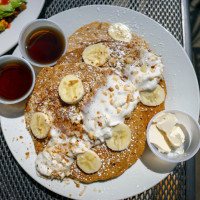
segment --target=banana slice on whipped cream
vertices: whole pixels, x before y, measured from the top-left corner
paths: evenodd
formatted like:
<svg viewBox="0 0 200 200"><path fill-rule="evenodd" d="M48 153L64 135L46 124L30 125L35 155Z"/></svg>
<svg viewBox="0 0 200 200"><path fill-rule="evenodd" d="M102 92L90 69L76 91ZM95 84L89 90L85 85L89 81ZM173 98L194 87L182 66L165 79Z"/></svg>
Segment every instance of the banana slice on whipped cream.
<svg viewBox="0 0 200 200"><path fill-rule="evenodd" d="M82 54L83 59L85 63L94 66L100 66L106 63L110 57L110 53L111 53L110 49L106 46L102 44L93 44L95 45L91 45L87 47L86 47Z"/></svg>
<svg viewBox="0 0 200 200"><path fill-rule="evenodd" d="M121 23L117 23L110 25L110 26L108 30L108 33L114 40L126 42L130 42L132 38L132 35L130 29L125 25Z"/></svg>
<svg viewBox="0 0 200 200"><path fill-rule="evenodd" d="M81 100L84 94L84 90L82 82L79 78L74 75L66 75L61 81L58 90L60 98L66 103L71 104L77 103L77 102Z"/></svg>
<svg viewBox="0 0 200 200"><path fill-rule="evenodd" d="M39 139L43 139L47 137L48 135L48 133L50 129L50 123L49 119L47 115L41 112L36 112L32 115L30 123L30 127L34 136Z"/></svg>
<svg viewBox="0 0 200 200"><path fill-rule="evenodd" d="M90 150L87 151L83 153L79 154L78 153L77 160L77 164L82 171L88 174L91 174L97 172L101 167L101 161L99 157L94 151Z"/></svg>
<svg viewBox="0 0 200 200"><path fill-rule="evenodd" d="M148 90L140 92L141 101L144 105L151 106L157 106L161 104L165 99L165 92L163 88L159 85L157 85L157 87L153 90Z"/></svg>
<svg viewBox="0 0 200 200"><path fill-rule="evenodd" d="M131 132L129 127L123 123L121 123L112 128L112 137L106 140L106 144L111 150L116 151L121 151L127 148L131 140Z"/></svg>

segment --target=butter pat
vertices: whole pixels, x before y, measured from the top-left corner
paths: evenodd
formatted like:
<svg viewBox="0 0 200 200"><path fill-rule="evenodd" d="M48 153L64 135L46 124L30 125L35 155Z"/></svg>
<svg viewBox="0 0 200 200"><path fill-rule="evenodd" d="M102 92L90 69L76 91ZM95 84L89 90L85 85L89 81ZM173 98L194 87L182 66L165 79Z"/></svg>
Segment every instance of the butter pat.
<svg viewBox="0 0 200 200"><path fill-rule="evenodd" d="M180 155L184 153L184 151L183 147L179 147L181 148L177 148L175 151L175 153L179 154Z"/></svg>
<svg viewBox="0 0 200 200"><path fill-rule="evenodd" d="M171 113L163 113L154 119L152 124L149 130L149 138L151 143L159 149L157 150L163 153L167 153L171 152L173 153L182 154L184 153L183 144L185 141L185 135L180 125L177 125L178 121L175 115Z"/></svg>
<svg viewBox="0 0 200 200"><path fill-rule="evenodd" d="M170 113L166 113L168 114L164 114L158 117L158 119L154 122L157 122L157 125L156 125L159 130L160 128L160 130L165 132L166 134L170 134L173 128L178 121L176 117L172 114Z"/></svg>
<svg viewBox="0 0 200 200"><path fill-rule="evenodd" d="M165 139L165 138L162 133L158 130L155 124L151 125L151 126L149 130L149 138L151 143L158 148L159 151L163 153L167 153L171 152L171 148L170 147Z"/></svg>
<svg viewBox="0 0 200 200"><path fill-rule="evenodd" d="M184 142L185 140L185 135L181 128L179 127L181 126L177 126L177 125L173 127L172 131L168 134L167 133L167 138L168 138L172 146L176 148L180 147Z"/></svg>

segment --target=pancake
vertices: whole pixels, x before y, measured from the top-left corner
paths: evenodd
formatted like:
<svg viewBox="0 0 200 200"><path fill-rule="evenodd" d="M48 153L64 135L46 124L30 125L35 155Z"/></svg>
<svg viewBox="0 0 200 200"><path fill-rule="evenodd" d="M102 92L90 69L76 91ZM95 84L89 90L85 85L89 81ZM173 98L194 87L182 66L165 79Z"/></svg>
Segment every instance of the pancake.
<svg viewBox="0 0 200 200"><path fill-rule="evenodd" d="M120 70L122 70L120 66L124 66L124 65L132 63L137 61L140 57L142 53L141 49L146 49L149 51L151 51L148 47L147 45L143 46L136 46L132 44L118 41L114 42L113 41L111 42L101 42L101 43L109 48L111 52L109 60L104 64L99 67L111 67L116 68ZM69 52L68 52L62 57L58 60L57 64L80 63L84 62L83 59L82 54L85 49L86 48L79 48Z"/></svg>
<svg viewBox="0 0 200 200"><path fill-rule="evenodd" d="M34 136L30 127L31 116L36 112L41 112L47 115L51 122L51 126L63 134L58 136L66 141L70 138L76 137L79 141L83 139L82 135L87 134L90 139L89 134L84 128L83 118L77 120L77 116L83 113L84 108L88 107L95 96L101 88L105 86L108 80L107 77L116 74L125 82L130 81L137 85L141 84L139 79L146 81L159 82L167 95L167 91L164 79L159 77L163 69L159 69L159 73L156 72L156 64L158 58L149 48L147 43L140 37L133 34L130 43L125 42L115 41L108 35L108 31L109 23L93 22L82 27L68 38L68 50L66 54L58 60L57 64L53 68L49 67L43 68L37 77L35 87L25 110L25 118L27 128L31 134L34 142L36 152L39 156L44 152L48 152L53 137L51 128L46 139L39 139ZM147 106L139 102L134 110L130 114L125 116L124 123L131 129L131 140L129 145L125 150L119 151L113 151L107 147L105 143L92 146L91 150L97 153L101 161L101 168L95 173L87 174L80 169L76 162L76 154L73 154L72 160L74 160L70 166L70 173L66 171L64 176L59 173L55 170L46 177L53 179L62 179L67 176L85 183L90 183L96 181L114 178L122 174L140 158L144 152L146 139L146 128L151 118L156 114L164 109L164 102L157 106ZM59 96L58 88L61 81L65 76L71 74L77 76L82 82L85 94L81 101L73 105L64 103ZM85 64L82 57L82 53L88 45L100 43L106 46L111 50L111 54L109 60L101 66L97 67ZM61 146L68 144L58 143L56 149L61 154L65 154L70 158L69 152L61 151ZM133 63L136 65L134 70L130 67ZM69 149L75 151L69 142ZM146 85L141 85L141 92ZM145 66L145 72L142 71L142 66ZM126 104L129 101L127 96ZM144 53L146 61L143 59ZM36 168L39 166L36 163Z"/></svg>
<svg viewBox="0 0 200 200"><path fill-rule="evenodd" d="M67 52L73 51L76 49L80 48L84 48L92 44L98 43L101 42L117 42L111 38L108 33L108 29L111 23L101 22L96 21L89 24L87 24L80 28L76 31L70 36L69 35L68 41ZM132 38L130 42L132 45L137 46L148 46L148 45L144 39L134 34L132 34Z"/></svg>

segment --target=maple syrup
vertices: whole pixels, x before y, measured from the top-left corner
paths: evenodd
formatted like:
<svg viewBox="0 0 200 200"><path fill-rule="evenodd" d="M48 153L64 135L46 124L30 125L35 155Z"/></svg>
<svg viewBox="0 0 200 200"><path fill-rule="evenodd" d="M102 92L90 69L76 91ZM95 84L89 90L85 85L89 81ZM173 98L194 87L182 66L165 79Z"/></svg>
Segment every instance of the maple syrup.
<svg viewBox="0 0 200 200"><path fill-rule="evenodd" d="M33 80L32 74L30 69L29 68L26 64L19 61L15 62L8 62L3 64L3 65L4 66L0 65L0 97L3 99L13 101L11 100L16 100L24 96L29 90L32 84Z"/></svg>
<svg viewBox="0 0 200 200"><path fill-rule="evenodd" d="M29 57L35 62L41 64L49 64L54 62L59 59L62 55L65 49L65 39L63 35L55 29L47 27L42 27L42 28L34 30L29 36L26 41L26 50Z"/></svg>

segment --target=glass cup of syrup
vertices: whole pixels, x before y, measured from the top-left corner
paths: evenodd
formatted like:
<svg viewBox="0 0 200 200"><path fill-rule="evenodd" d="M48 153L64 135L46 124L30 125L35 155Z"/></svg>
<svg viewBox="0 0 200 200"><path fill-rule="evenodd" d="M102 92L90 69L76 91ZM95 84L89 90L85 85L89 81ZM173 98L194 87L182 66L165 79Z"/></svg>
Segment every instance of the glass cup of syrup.
<svg viewBox="0 0 200 200"><path fill-rule="evenodd" d="M34 87L35 83L35 73L33 68L30 63L28 63L25 59L18 57L10 55L8 55L0 57L0 103L7 104L13 104L18 103L22 101L28 97L31 93Z"/></svg>
<svg viewBox="0 0 200 200"><path fill-rule="evenodd" d="M55 23L49 20L43 19L37 19L30 23L26 26L23 29L19 37L19 42L18 40L20 50L23 57L27 60L33 65L38 67L42 67L55 65L58 59L64 54L66 46L66 41L65 36L61 28Z"/></svg>

